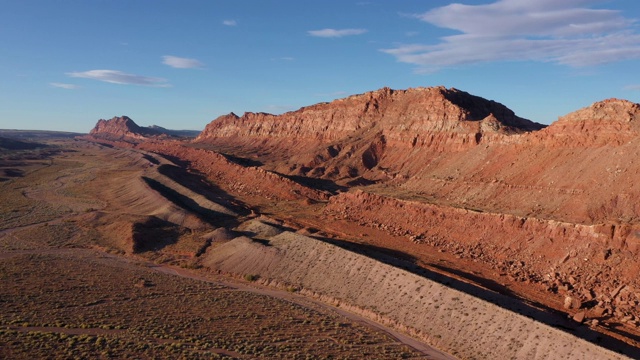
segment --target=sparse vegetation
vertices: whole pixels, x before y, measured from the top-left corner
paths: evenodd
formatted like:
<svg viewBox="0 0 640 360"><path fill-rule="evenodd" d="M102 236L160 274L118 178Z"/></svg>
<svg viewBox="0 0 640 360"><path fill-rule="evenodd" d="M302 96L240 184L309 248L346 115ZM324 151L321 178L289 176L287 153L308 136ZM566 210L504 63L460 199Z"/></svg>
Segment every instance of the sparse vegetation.
<svg viewBox="0 0 640 360"><path fill-rule="evenodd" d="M38 160L23 166L25 176L0 182L3 199L0 203L0 229L12 229L0 234L0 297L2 304L0 315L0 358L22 359L45 358L236 358L372 358L382 353L391 358L414 357L417 353L380 332L329 313L269 297L235 289L213 283L183 278L154 271L145 266L148 261L193 268L199 267L193 256L202 245L201 232L178 230L176 241L158 249L141 253L138 260L120 258L132 246L126 244L126 235L139 215L113 216L108 211L135 211L139 208L105 208L112 189L104 186L105 181L127 181L138 169L119 170L117 166L127 166L131 159L114 149L101 154L89 145L75 159L54 162ZM245 281L257 281L257 274L246 274ZM97 246L108 251L102 252L90 249Z"/></svg>

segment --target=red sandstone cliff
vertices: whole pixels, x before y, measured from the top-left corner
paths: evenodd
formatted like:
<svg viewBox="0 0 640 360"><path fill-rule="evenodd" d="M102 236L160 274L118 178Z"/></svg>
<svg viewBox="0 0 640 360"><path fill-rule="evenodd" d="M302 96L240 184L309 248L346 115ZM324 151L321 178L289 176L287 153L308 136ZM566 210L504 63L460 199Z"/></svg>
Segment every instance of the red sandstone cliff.
<svg viewBox="0 0 640 360"><path fill-rule="evenodd" d="M640 104L618 99L606 99L561 117L544 131L539 134L544 142L551 146L574 147L589 147L609 145L621 145L640 135Z"/></svg>
<svg viewBox="0 0 640 360"><path fill-rule="evenodd" d="M401 90L382 89L333 101L314 105L281 115L274 115L262 113L245 113L241 118L232 113L221 117L211 122L197 138L195 142L211 142L228 138L239 141L239 138L294 138L300 140L311 140L325 143L346 138L361 129L373 127L382 129L387 138L413 140L409 133L439 132L462 133L503 132L509 133L541 129L543 126L518 117L510 110L501 104L478 97L456 89L448 89L441 87Z"/></svg>
<svg viewBox="0 0 640 360"><path fill-rule="evenodd" d="M395 182L404 189L416 193L431 201L467 208L588 224L603 222L640 223L640 205L634 199L640 198L640 184L637 180L640 176L640 105L624 100L611 99L596 103L565 116L541 131L515 136L459 153L432 154L422 163L415 162L391 169L408 176Z"/></svg>
<svg viewBox="0 0 640 360"><path fill-rule="evenodd" d="M278 116L261 113L245 113L241 118L232 113L212 121L196 139L196 143L207 144L221 150L243 155L256 154L262 159L274 162L273 169L284 173L336 179L357 177L376 167L385 156L394 159L416 149L456 151L469 148L493 139L543 128L544 126L516 116L513 112L501 104L478 97L456 89L447 89L442 87L402 90L382 89L304 108Z"/></svg>
<svg viewBox="0 0 640 360"><path fill-rule="evenodd" d="M608 99L567 115L546 128L519 118L502 105L454 89L433 88L398 91L386 89L311 106L279 116L264 114L227 115L210 123L193 144L167 141L152 141L127 145L181 159L226 192L259 209L294 212L294 216L316 216L329 229L340 221L403 236L418 244L429 244L442 251L485 267L499 279L544 286L543 304L577 298L579 306L570 305L572 311L587 311L588 318L640 326L638 266L637 257L640 252L640 136L640 105L624 100ZM103 132L115 132L99 122ZM311 208L325 210L316 215ZM342 184L344 192L335 191Z"/></svg>
<svg viewBox="0 0 640 360"><path fill-rule="evenodd" d="M552 125L538 131L542 126L520 118L504 106L457 90L437 87L402 91L384 89L312 106L278 116L265 114L228 115L211 122L195 141L202 146L260 160L264 168L285 174L330 179L344 185L383 183L394 192L400 191L422 201L493 212L587 224L607 222L640 223L640 205L632 199L640 198L640 145L640 105L624 100L613 99L602 101L562 117Z"/></svg>

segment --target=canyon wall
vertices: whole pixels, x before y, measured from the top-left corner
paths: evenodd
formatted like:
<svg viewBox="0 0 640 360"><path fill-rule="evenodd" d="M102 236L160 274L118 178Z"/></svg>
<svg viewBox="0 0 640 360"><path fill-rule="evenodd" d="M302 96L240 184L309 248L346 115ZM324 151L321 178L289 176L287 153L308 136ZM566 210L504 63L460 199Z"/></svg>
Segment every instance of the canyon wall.
<svg viewBox="0 0 640 360"><path fill-rule="evenodd" d="M429 131L458 133L479 132L483 125L485 129L501 130L505 132L514 132L539 129L543 126L518 117L510 110L501 104L474 96L456 89L447 89L442 87L401 90L383 89L306 107L280 115L274 115L262 113L245 113L241 118L232 113L221 117L209 123L201 134L196 138L195 142L211 142L228 138L238 141L253 138L271 139L276 138L297 139L301 141L316 140L326 143L348 137L358 130L380 125L389 139L403 138L399 133L406 132L422 133ZM492 125L482 124L483 119Z"/></svg>
<svg viewBox="0 0 640 360"><path fill-rule="evenodd" d="M626 100L612 99L602 101L564 116L548 127L520 118L503 105L454 89L436 87L404 90L383 89L308 107L282 115L252 114L224 116L210 123L195 141L214 150L260 160L263 168L283 174L328 179L343 185L381 183L418 195L426 201L493 212L587 224L610 222L640 224L640 203L633 200L640 197L640 151L640 105Z"/></svg>
<svg viewBox="0 0 640 360"><path fill-rule="evenodd" d="M271 163L272 169L286 173L336 179L359 176L373 169L383 157L385 148L391 151L397 150L402 152L415 147L426 149L467 149L487 140L518 133L540 129L542 125L517 117L513 112L501 104L478 97L456 89L434 87L403 90L383 89L311 106L280 115L246 113L241 117L231 114L219 118L209 123L201 134L195 139L195 143L208 144L219 150L243 155L254 154ZM376 156L370 156L373 148Z"/></svg>

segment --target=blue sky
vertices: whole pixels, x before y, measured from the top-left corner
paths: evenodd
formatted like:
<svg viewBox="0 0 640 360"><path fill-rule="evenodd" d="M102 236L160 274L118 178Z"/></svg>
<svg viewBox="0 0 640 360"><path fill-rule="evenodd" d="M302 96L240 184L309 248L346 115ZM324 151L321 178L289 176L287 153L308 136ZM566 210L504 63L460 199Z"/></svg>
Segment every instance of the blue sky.
<svg viewBox="0 0 640 360"><path fill-rule="evenodd" d="M185 0L179 1L149 0L0 0L0 128L58 130L88 132L99 118L128 115L141 125L160 125L168 128L200 130L215 117L232 111L241 114L246 111L278 113L388 86L395 89L441 85L453 87L505 104L522 117L549 124L562 115L607 98L615 97L640 102L640 3L636 0L484 0L436 1L328 0L318 1L286 0Z"/></svg>

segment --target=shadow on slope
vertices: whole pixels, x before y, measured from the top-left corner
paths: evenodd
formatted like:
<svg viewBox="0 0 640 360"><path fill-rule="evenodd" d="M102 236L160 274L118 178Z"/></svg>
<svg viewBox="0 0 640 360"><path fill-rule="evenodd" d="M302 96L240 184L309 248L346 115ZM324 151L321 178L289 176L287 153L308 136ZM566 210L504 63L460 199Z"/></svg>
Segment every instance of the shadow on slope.
<svg viewBox="0 0 640 360"><path fill-rule="evenodd" d="M329 179L325 179L315 178L297 175L288 175L275 172L279 175L297 183L300 185L313 189L323 191L327 191L333 195L334 195L341 191L347 191L348 187L338 185L337 183Z"/></svg>
<svg viewBox="0 0 640 360"><path fill-rule="evenodd" d="M264 165L263 162L256 160L242 157L236 156L229 154L220 152L220 155L224 156L229 161L242 166L245 167L259 167L263 165Z"/></svg>
<svg viewBox="0 0 640 360"><path fill-rule="evenodd" d="M249 215L248 206L235 198L214 184L210 182L203 176L186 171L185 169L189 163L178 159L170 158L173 163L179 163L179 166L168 165L166 164L158 166L158 172L163 175L186 187L192 191L202 196L211 201L221 205L229 209L242 216Z"/></svg>
<svg viewBox="0 0 640 360"><path fill-rule="evenodd" d="M158 251L169 245L177 243L181 234L179 227L167 221L154 217L150 217L149 219L143 222L137 222L132 225L132 241L133 239L132 250L135 253L139 253L149 251Z"/></svg>
<svg viewBox="0 0 640 360"><path fill-rule="evenodd" d="M151 188L176 205L187 210L193 211L199 219L209 224L217 227L222 226L235 226L237 220L235 217L204 208L195 201L171 188L168 187L153 179L143 176L142 178Z"/></svg>

